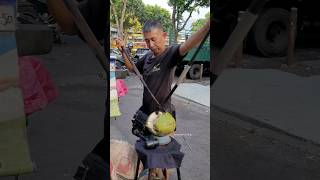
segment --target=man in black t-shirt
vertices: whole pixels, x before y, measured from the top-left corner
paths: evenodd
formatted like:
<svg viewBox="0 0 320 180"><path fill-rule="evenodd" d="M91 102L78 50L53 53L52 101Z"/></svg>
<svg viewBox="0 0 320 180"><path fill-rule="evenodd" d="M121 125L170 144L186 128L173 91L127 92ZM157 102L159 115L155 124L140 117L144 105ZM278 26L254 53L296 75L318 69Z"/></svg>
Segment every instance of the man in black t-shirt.
<svg viewBox="0 0 320 180"><path fill-rule="evenodd" d="M165 110L167 112L171 112L175 119L175 111L170 97L166 103L165 101L171 90L171 86L173 81L176 67L178 63L182 61L187 52L201 42L208 32L210 28L210 21L206 22L207 23L182 44L168 47L165 46L166 42L167 33L163 31L163 28L161 22L156 20L150 20L145 23L142 31L143 33L144 39L149 49L151 50L135 63L138 70L142 75L148 87L157 100ZM142 105L139 110L148 115L156 111L162 111L162 109L152 97L146 87L144 87ZM168 154L161 159L165 163L161 164L161 160L157 161L156 158L151 160L148 158L147 166L163 166L165 164L170 164L170 159L174 156L170 156L168 151ZM133 71L133 66L127 58L123 51L124 43L119 37L116 41L117 45L121 52L125 60L125 64L129 71ZM149 155L143 154L144 158L157 154L148 150ZM174 162L181 162L182 159L176 154ZM155 169L149 169L149 177L153 176ZM166 179L168 178L168 174L166 173ZM175 148L171 148L172 151ZM135 147L137 148L137 143ZM167 157L171 158L166 159Z"/></svg>
<svg viewBox="0 0 320 180"><path fill-rule="evenodd" d="M150 51L140 59L137 61L136 65L139 71L143 76L143 78L153 94L159 102L159 103L163 105L167 112L172 112L175 116L173 107L171 104L171 98L164 104L164 102L171 90L171 86L173 81L175 68L179 62L183 60L188 51L200 43L205 36L209 30L210 26L210 22L208 20L203 27L196 32L181 45L176 45L168 47L165 46L167 33L163 31L163 28L161 22L156 20L150 20L145 23L142 32L143 30L144 39ZM143 97L143 101L142 105L140 109L146 114L148 115L153 112L161 110L159 106L152 98L149 92L144 87ZM119 37L116 41L118 48L124 47L124 43ZM133 71L133 68L129 61L125 58L125 63L127 68L131 71ZM124 55L123 53L123 57L127 57Z"/></svg>

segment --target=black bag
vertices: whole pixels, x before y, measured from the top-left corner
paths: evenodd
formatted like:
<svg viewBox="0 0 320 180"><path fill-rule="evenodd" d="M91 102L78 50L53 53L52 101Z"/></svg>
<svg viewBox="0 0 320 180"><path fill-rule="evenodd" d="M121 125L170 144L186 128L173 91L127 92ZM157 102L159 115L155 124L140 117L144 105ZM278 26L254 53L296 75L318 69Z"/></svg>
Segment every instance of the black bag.
<svg viewBox="0 0 320 180"><path fill-rule="evenodd" d="M83 161L82 162L83 164L84 165L79 167L74 177L74 179L79 180L105 180L110 179L110 173L107 162L104 159L97 155L93 153L89 153Z"/></svg>

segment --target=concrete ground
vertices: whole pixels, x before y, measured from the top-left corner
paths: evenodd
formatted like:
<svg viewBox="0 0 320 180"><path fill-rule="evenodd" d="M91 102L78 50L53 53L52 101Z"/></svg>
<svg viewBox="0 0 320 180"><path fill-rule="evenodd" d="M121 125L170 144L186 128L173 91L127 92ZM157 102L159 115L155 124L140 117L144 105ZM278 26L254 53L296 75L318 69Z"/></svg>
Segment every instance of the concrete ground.
<svg viewBox="0 0 320 180"><path fill-rule="evenodd" d="M270 125L296 136L301 137L314 142L320 144L320 133L319 129L320 125L318 120L320 116L319 109L320 96L318 94L320 88L319 84L320 80L320 76L302 77L282 71L267 69L227 69L217 80L213 86L213 100L211 103L215 106L255 119L260 122Z"/></svg>
<svg viewBox="0 0 320 180"><path fill-rule="evenodd" d="M211 125L212 175L213 179L229 180L236 179L260 179L264 180L273 179L295 179L299 180L320 179L320 167L319 124L318 120L320 115L318 111L319 103L318 87L320 69L319 62L320 49L312 48L297 49L297 63L290 66L285 65L286 58L264 58L252 56L244 56L243 65L238 68L227 68L217 80L211 89Z"/></svg>
<svg viewBox="0 0 320 180"><path fill-rule="evenodd" d="M174 95L172 102L175 106L177 115L177 130L175 138L182 146L181 152L186 153L182 163L181 174L182 179L190 180L203 179L209 179L210 173L210 112L210 108ZM110 125L110 134L112 139L124 140L133 145L137 139L137 137L131 134L132 123L131 122L133 115L140 106L142 102L142 88L141 83L137 77L133 76L130 76L125 80L128 87L128 94L120 98L120 107L122 115L115 120L111 120ZM176 179L176 174L175 172L171 179Z"/></svg>
<svg viewBox="0 0 320 180"><path fill-rule="evenodd" d="M254 125L245 121L237 116L212 108L211 113L211 179L220 180L281 180L318 180L320 177L320 147L313 145L301 140L276 131Z"/></svg>

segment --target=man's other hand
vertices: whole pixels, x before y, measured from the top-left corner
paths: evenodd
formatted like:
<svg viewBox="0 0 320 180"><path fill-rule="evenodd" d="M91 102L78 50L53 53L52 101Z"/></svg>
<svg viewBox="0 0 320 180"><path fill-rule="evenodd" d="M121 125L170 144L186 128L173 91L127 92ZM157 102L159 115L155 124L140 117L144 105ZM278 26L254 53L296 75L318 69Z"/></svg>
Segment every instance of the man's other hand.
<svg viewBox="0 0 320 180"><path fill-rule="evenodd" d="M124 41L120 38L115 38L116 45L119 50L122 51L122 47L125 47L125 45Z"/></svg>

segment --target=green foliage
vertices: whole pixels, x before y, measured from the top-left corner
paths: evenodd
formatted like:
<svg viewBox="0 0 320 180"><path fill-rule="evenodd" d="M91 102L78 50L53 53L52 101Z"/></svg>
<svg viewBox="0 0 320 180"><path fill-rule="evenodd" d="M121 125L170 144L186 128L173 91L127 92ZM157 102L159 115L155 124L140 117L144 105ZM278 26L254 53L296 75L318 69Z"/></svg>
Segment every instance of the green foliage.
<svg viewBox="0 0 320 180"><path fill-rule="evenodd" d="M203 27L205 23L209 18L210 16L210 12L208 12L205 16L205 18L198 19L198 20L192 23L192 31L196 31L202 27Z"/></svg>
<svg viewBox="0 0 320 180"><path fill-rule="evenodd" d="M209 7L210 3L210 1L208 0L169 0L168 5L176 9L175 15L178 26L177 25L178 29L182 29L181 25L182 26L186 20L183 19L183 13L189 13L190 15L200 7Z"/></svg>
<svg viewBox="0 0 320 180"><path fill-rule="evenodd" d="M144 4L142 0L128 0L127 7L127 15L136 16L136 18L138 18L139 22L144 15L145 4Z"/></svg>
<svg viewBox="0 0 320 180"><path fill-rule="evenodd" d="M198 11L198 8L201 7L209 7L210 3L210 1L208 0L169 0L168 5L172 7L173 9L172 15L173 21L171 26L173 30L174 34L174 42L177 42L178 31L179 32L184 29L184 28L191 16L194 11ZM189 14L186 20L185 18L184 20L183 16L184 13L188 13Z"/></svg>
<svg viewBox="0 0 320 180"><path fill-rule="evenodd" d="M127 3L125 15L124 27L124 31L127 31L132 28L132 30L138 32L142 30L143 23L150 19L156 20L160 20L163 24L165 30L169 30L168 29L171 25L171 21L170 12L167 10L156 5L155 6L149 5L145 5L142 0L128 0ZM121 17L122 7L123 9L122 4L123 0L112 0L112 1L115 5L116 12L118 17ZM114 25L116 24L115 17L112 13L111 9L110 11L110 22L113 26Z"/></svg>
<svg viewBox="0 0 320 180"><path fill-rule="evenodd" d="M138 32L142 31L142 26L140 22L138 17L136 16L130 16L126 18L128 20L126 21L125 22L125 26L124 26L126 30L132 29L133 32Z"/></svg>
<svg viewBox="0 0 320 180"><path fill-rule="evenodd" d="M129 18L133 18L134 20L137 16L139 22L144 13L144 4L142 0L127 0L125 15L125 22L124 26L127 27L132 24L127 22L129 21ZM114 3L118 18L120 18L123 7L123 0L112 0L113 4ZM110 8L110 20L111 24L116 24L115 17L113 13ZM111 6L110 7L111 9Z"/></svg>
<svg viewBox="0 0 320 180"><path fill-rule="evenodd" d="M148 20L160 20L162 23L165 31L166 31L170 28L171 24L171 20L170 13L169 11L156 5L155 6L147 5L145 7L144 15L142 19L141 20L141 24L143 24Z"/></svg>

